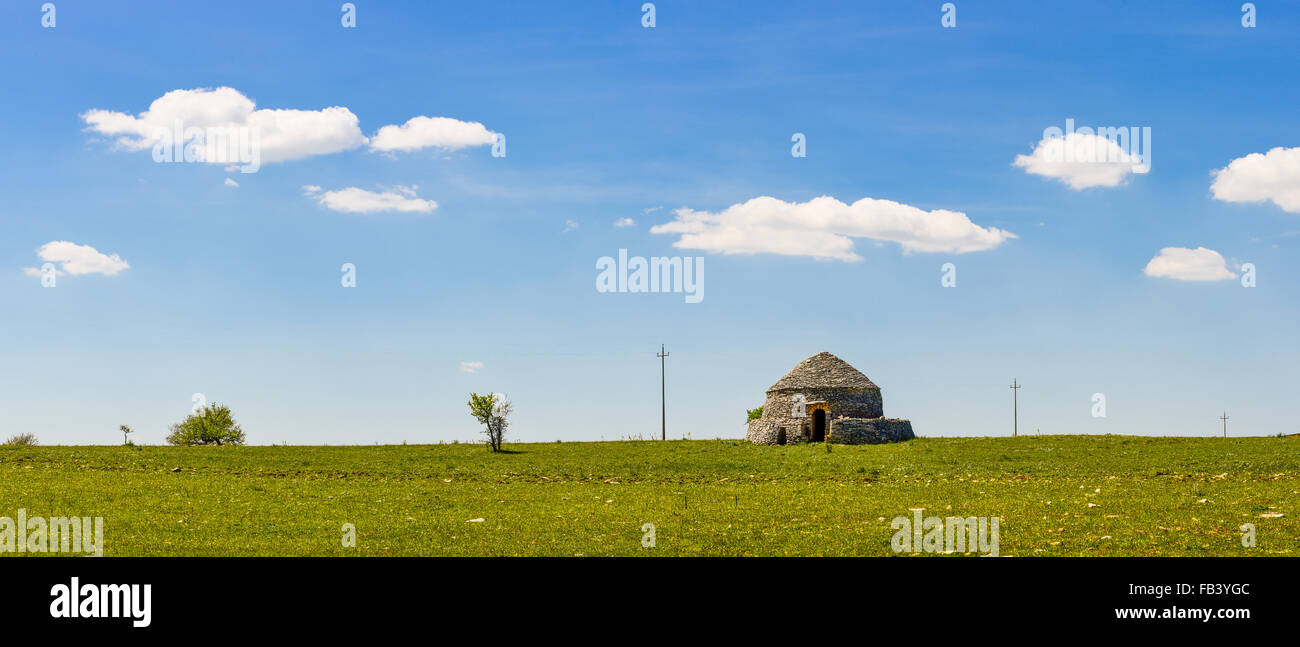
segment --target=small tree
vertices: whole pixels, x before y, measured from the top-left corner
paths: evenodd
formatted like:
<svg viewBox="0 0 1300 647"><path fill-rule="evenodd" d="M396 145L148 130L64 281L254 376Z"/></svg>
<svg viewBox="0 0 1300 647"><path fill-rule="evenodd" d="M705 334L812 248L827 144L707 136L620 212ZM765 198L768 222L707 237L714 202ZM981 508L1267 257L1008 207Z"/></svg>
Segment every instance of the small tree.
<svg viewBox="0 0 1300 647"><path fill-rule="evenodd" d="M120 431L124 434L124 445L130 445L131 443L129 440L129 434L133 433L133 431L129 425L124 424L119 426Z"/></svg>
<svg viewBox="0 0 1300 647"><path fill-rule="evenodd" d="M3 443L4 445L19 446L36 446L40 444L35 434L29 432L15 435L10 437Z"/></svg>
<svg viewBox="0 0 1300 647"><path fill-rule="evenodd" d="M231 445L236 446L245 444L245 437L241 428L233 418L230 407L214 403L205 406L197 413L189 415L184 421L170 426L171 432L165 440L171 445Z"/></svg>
<svg viewBox="0 0 1300 647"><path fill-rule="evenodd" d="M756 419L761 418L763 411L763 406L760 406L754 409L747 409L747 423Z"/></svg>
<svg viewBox="0 0 1300 647"><path fill-rule="evenodd" d="M468 404L472 416L485 426L484 432L487 436L490 451L497 452L501 451L504 434L509 425L508 417L512 412L512 404L503 394L493 394L479 395L471 392Z"/></svg>

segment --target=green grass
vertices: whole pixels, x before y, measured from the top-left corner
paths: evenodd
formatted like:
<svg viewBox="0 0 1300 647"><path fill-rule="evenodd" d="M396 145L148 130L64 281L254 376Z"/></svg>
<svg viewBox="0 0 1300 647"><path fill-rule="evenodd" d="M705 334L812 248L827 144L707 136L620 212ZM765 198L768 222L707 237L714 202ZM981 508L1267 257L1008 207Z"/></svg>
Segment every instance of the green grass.
<svg viewBox="0 0 1300 647"><path fill-rule="evenodd" d="M102 516L105 524L104 555L260 555L892 555L890 521L923 507L927 516L1001 516L1000 553L1014 556L1175 555L1295 555L1300 548L1300 438L1199 439L1108 436L1044 436L1019 438L921 439L894 445L758 447L742 441L643 441L506 445L513 453L491 454L481 445L337 447L0 447L0 516L15 517L19 507L30 516ZM1239 527L1248 521L1257 527L1258 547L1243 548ZM357 528L356 548L340 545L344 522ZM641 547L644 523L656 525L656 548Z"/></svg>

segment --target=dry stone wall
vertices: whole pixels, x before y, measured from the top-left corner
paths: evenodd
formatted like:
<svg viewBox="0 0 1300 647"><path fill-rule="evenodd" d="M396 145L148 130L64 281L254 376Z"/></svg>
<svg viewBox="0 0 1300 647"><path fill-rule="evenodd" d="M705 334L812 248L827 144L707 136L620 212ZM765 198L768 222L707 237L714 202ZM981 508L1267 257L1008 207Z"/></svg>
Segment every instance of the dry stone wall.
<svg viewBox="0 0 1300 647"><path fill-rule="evenodd" d="M915 437L909 420L884 418L837 418L832 421L828 441L841 444L877 444L909 440Z"/></svg>

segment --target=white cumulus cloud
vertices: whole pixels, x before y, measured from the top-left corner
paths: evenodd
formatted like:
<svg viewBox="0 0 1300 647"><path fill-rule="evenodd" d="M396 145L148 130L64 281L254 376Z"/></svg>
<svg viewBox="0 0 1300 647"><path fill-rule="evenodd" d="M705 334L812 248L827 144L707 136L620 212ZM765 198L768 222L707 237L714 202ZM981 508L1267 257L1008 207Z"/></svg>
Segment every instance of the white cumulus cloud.
<svg viewBox="0 0 1300 647"><path fill-rule="evenodd" d="M474 373L483 368L484 367L484 363L480 361L462 361L460 364L460 371L466 373Z"/></svg>
<svg viewBox="0 0 1300 647"><path fill-rule="evenodd" d="M37 255L42 261L55 264L56 275L77 275L94 274L115 275L131 266L117 254L107 255L88 245L81 245L66 241L51 241L41 246L37 251ZM39 268L29 267L24 269L24 273L29 276L40 277L42 273Z"/></svg>
<svg viewBox="0 0 1300 647"><path fill-rule="evenodd" d="M651 227L651 233L680 235L674 247L732 254L752 254L769 253L858 262L862 258L854 250L854 238L899 243L905 253L926 252L964 253L990 249L1017 235L992 227L986 228L976 225L963 213L940 209L929 211L894 201L865 198L848 205L827 195L802 203L787 202L763 195L715 213L679 207L673 221Z"/></svg>
<svg viewBox="0 0 1300 647"><path fill-rule="evenodd" d="M390 125L382 127L370 140L370 149L378 152L411 151L427 148L437 148L452 150L476 146L489 145L494 142L495 134L479 122L467 122L445 117L417 116L400 125Z"/></svg>
<svg viewBox="0 0 1300 647"><path fill-rule="evenodd" d="M1191 281L1218 281L1236 278L1236 274L1229 270L1223 256L1215 250L1199 247L1194 249L1175 247L1165 247L1145 267L1144 274L1152 277Z"/></svg>
<svg viewBox="0 0 1300 647"><path fill-rule="evenodd" d="M1292 148L1276 147L1263 154L1255 153L1233 160L1224 168L1213 171L1212 193L1215 199L1230 202L1259 202L1270 201L1287 212L1300 213L1300 147Z"/></svg>
<svg viewBox="0 0 1300 647"><path fill-rule="evenodd" d="M238 182L230 178L226 178L224 182L224 186L234 188L236 188L240 186Z"/></svg>
<svg viewBox="0 0 1300 647"><path fill-rule="evenodd" d="M88 130L112 138L121 147L134 151L150 149L160 142L171 142L170 136L179 121L183 129L198 128L246 129L248 133L256 132L260 162L280 162L339 152L359 147L368 141L359 128L358 117L345 107L336 106L315 110L279 109L257 109L254 102L233 87L174 89L152 102L147 110L136 115L101 109L92 109L80 115ZM192 136L183 136L186 141L194 140ZM213 159L225 164L231 160Z"/></svg>
<svg viewBox="0 0 1300 647"><path fill-rule="evenodd" d="M631 218L625 217L617 220L613 225L620 228L629 227L635 226L635 221Z"/></svg>
<svg viewBox="0 0 1300 647"><path fill-rule="evenodd" d="M364 214L382 212L428 213L437 208L437 202L419 198L416 193L418 186L398 186L388 190L376 192L354 187L328 191L323 191L320 186L308 185L303 187L304 193L326 208L340 212Z"/></svg>
<svg viewBox="0 0 1300 647"><path fill-rule="evenodd" d="M1040 140L1030 155L1017 155L1012 166L1024 169L1027 173L1059 180L1072 189L1077 190L1093 187L1113 187L1123 184L1131 174L1145 174L1150 170L1137 155L1131 154L1117 143L1106 137L1094 134L1073 132L1063 136L1048 136Z"/></svg>

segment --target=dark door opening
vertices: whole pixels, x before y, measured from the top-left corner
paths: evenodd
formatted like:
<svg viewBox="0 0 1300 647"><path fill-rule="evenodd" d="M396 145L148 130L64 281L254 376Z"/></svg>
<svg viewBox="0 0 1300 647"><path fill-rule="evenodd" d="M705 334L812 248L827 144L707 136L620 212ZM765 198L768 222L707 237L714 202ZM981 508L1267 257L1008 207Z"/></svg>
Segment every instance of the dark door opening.
<svg viewBox="0 0 1300 647"><path fill-rule="evenodd" d="M786 431L784 427L780 427L778 432L777 439L777 445L786 445Z"/></svg>
<svg viewBox="0 0 1300 647"><path fill-rule="evenodd" d="M812 442L824 442L826 426L826 411L818 408L814 413L813 419Z"/></svg>

